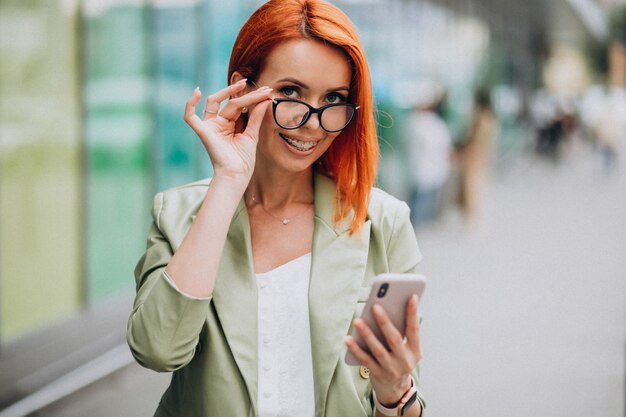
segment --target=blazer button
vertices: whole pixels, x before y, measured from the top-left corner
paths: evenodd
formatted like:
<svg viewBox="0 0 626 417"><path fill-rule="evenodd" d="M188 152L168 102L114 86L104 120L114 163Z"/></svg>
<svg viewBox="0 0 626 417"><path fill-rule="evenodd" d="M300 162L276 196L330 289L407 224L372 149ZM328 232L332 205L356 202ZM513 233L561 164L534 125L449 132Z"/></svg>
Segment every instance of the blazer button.
<svg viewBox="0 0 626 417"><path fill-rule="evenodd" d="M360 366L359 371L360 376L364 379L369 379L370 369L364 366Z"/></svg>

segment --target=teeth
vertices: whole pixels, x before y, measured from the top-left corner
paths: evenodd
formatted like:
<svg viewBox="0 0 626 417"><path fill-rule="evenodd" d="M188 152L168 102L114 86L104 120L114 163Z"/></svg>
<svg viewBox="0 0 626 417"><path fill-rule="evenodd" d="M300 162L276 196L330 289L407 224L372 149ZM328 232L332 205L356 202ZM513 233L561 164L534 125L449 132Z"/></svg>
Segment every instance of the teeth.
<svg viewBox="0 0 626 417"><path fill-rule="evenodd" d="M307 151L311 149L317 145L317 142L308 142L297 140L281 134L280 136L292 146L301 151Z"/></svg>

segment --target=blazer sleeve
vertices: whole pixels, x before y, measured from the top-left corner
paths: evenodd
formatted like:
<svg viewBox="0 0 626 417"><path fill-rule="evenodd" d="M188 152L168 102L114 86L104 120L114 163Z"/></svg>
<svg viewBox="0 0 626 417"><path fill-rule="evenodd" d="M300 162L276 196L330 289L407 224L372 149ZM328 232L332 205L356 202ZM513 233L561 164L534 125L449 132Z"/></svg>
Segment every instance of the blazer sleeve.
<svg viewBox="0 0 626 417"><path fill-rule="evenodd" d="M200 333L207 317L207 312L211 298L193 298L179 291L172 280L168 277L165 269L173 254L172 248L167 238L161 229L164 203L164 194L160 193L155 196L152 212L153 221L148 235L146 251L139 261L134 271L137 286L133 309L128 322L127 333L127 341L133 355L140 365L161 372L173 371L187 365L194 356Z"/></svg>

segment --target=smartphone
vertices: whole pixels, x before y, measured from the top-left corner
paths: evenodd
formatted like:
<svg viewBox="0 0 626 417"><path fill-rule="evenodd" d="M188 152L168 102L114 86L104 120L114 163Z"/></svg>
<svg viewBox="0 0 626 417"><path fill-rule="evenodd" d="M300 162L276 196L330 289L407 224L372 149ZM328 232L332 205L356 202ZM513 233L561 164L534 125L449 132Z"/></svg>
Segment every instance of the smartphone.
<svg viewBox="0 0 626 417"><path fill-rule="evenodd" d="M426 283L426 279L423 275L417 274L385 273L377 276L374 281L368 298L363 311L361 317L385 347L389 348L383 334L376 323L373 313L371 309L376 304L381 305L385 310L393 324L401 333L404 337L406 321L406 306L412 295L416 294L420 299L424 290ZM366 344L354 328L352 334L359 346L368 353L369 349ZM349 365L360 365L358 359L348 350L345 357L345 362Z"/></svg>

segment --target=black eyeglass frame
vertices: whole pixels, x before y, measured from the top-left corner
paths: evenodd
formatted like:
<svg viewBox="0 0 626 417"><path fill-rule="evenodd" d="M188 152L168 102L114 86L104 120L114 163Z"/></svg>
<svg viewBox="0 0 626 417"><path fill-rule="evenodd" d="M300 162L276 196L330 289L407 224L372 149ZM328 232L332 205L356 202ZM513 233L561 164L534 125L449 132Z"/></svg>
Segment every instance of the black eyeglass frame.
<svg viewBox="0 0 626 417"><path fill-rule="evenodd" d="M292 99L284 99L276 98L272 100L273 117L277 125L282 128L288 130L294 130L303 126L310 118L312 114L318 114L318 118L321 128L327 132L332 133L338 132L344 130L353 120L360 106L350 103L333 103L316 108L303 101ZM281 102L289 102L303 104L309 109L306 115L298 125L293 127L286 127L279 123L276 114L276 109ZM331 130L325 128L322 122L322 114L326 109L340 106L345 106L350 107L354 110L345 124L341 129Z"/></svg>

